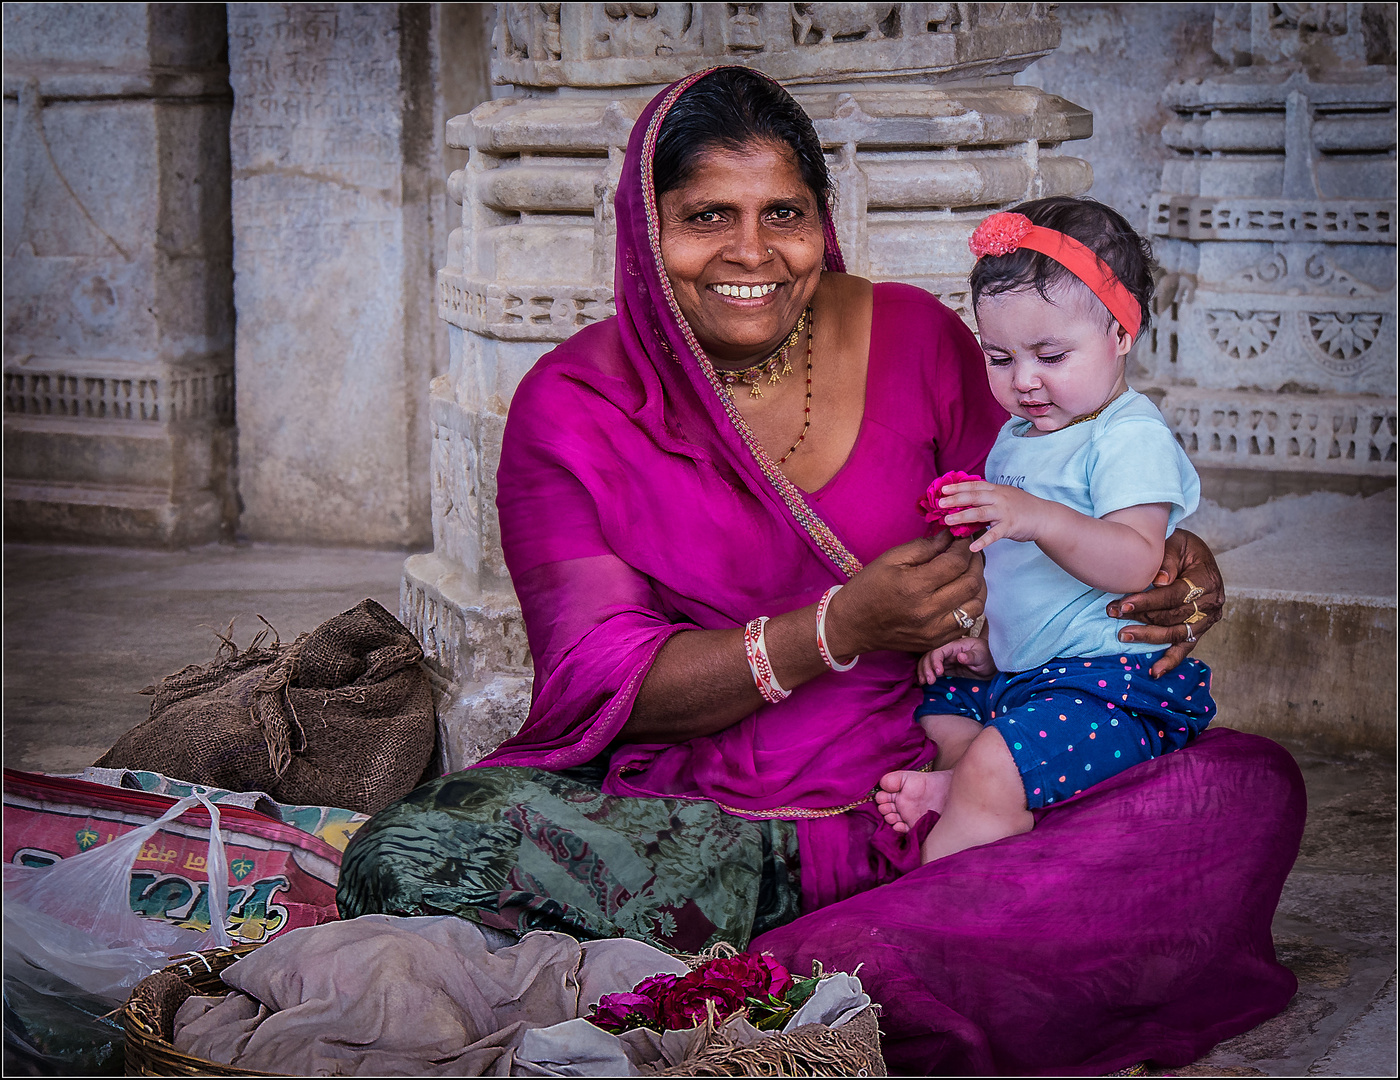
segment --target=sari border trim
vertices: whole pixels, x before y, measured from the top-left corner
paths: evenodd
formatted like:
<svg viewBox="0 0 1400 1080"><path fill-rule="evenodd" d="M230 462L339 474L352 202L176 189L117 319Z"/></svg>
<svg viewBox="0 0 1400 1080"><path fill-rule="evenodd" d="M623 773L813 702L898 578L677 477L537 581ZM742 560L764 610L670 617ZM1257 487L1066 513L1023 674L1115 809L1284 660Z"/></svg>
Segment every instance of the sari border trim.
<svg viewBox="0 0 1400 1080"><path fill-rule="evenodd" d="M755 820L811 820L838 816L870 802L881 789L876 785L864 797L842 806L823 808L809 808L790 806L783 806L762 810L756 810L734 807L714 799L707 799L702 797L670 796L665 797L711 802L718 806L727 813ZM907 771L926 772L933 771L933 761L924 765Z"/></svg>
<svg viewBox="0 0 1400 1080"><path fill-rule="evenodd" d="M778 493L794 518L834 566L849 578L854 577L864 566L845 546L826 522L812 510L802 493L782 471L762 446L724 388L714 368L680 310L663 264L660 245L659 220L654 182L654 152L661 124L676 100L697 81L719 68L712 67L693 74L675 84L653 114L642 144L641 179L649 243L663 294L686 343L734 428L769 483ZM823 236L834 239L829 213L823 213ZM820 816L845 812L860 803L856 803Z"/></svg>

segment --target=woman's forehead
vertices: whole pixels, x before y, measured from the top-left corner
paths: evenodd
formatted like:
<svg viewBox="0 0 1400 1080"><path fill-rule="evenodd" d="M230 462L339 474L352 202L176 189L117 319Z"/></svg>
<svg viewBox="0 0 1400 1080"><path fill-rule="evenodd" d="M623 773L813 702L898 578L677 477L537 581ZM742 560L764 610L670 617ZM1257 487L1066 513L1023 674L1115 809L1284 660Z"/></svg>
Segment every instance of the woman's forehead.
<svg viewBox="0 0 1400 1080"><path fill-rule="evenodd" d="M688 200L701 199L717 195L721 189L770 190L775 196L790 197L800 194L811 195L792 150L783 144L764 140L756 140L737 147L718 145L699 150L692 161L686 181L673 192Z"/></svg>

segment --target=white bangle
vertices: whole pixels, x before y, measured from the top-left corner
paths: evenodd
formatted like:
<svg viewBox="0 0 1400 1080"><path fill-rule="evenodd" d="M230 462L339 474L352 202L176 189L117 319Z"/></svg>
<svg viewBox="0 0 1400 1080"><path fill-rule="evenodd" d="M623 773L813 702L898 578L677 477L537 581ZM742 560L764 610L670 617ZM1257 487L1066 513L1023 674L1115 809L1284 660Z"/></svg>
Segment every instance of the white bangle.
<svg viewBox="0 0 1400 1080"><path fill-rule="evenodd" d="M821 658L828 668L837 672L848 671L856 665L859 659L858 653L849 663L843 665L836 661L826 640L825 619L831 598L843 587L839 584L828 589L818 603L816 611L816 627L817 645Z"/></svg>
<svg viewBox="0 0 1400 1080"><path fill-rule="evenodd" d="M765 700L770 703L778 703L790 696L791 692L782 688L777 681L766 650L765 627L768 617L758 617L745 626L744 641L746 656L756 687Z"/></svg>

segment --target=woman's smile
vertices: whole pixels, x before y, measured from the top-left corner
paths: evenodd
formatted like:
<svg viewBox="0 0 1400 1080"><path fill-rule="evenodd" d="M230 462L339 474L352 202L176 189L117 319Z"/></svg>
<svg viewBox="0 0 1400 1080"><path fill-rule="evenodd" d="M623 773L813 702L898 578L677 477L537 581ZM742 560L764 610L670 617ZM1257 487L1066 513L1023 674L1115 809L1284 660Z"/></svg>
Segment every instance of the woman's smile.
<svg viewBox="0 0 1400 1080"><path fill-rule="evenodd" d="M748 301L760 301L765 299L769 296L779 287L778 283L771 282L759 284L733 284L725 283L709 285L709 289L726 298Z"/></svg>

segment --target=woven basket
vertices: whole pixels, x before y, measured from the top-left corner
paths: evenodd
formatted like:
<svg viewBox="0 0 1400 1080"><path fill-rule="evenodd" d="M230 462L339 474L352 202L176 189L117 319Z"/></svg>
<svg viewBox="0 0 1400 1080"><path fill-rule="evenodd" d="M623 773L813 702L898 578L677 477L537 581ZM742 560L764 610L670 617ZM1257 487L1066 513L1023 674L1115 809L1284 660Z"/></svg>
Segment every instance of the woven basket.
<svg viewBox="0 0 1400 1080"><path fill-rule="evenodd" d="M199 1058L176 1050L172 1044L175 1015L185 1000L194 995L217 995L231 989L219 978L222 971L258 947L259 942L188 954L139 982L120 1013L126 1037L125 1062L128 1076L274 1076L283 1074L257 1072Z"/></svg>
<svg viewBox="0 0 1400 1080"><path fill-rule="evenodd" d="M876 1008L870 1007L836 1030L815 1025L771 1037L758 1046L737 1047L710 1023L687 1060L658 1074L669 1076L887 1076L881 1052ZM279 1076L288 1074L259 1072L203 1059L176 1050L172 1044L175 1015L182 1003L193 995L217 995L230 990L219 976L223 970L261 945L249 944L186 955L138 983L120 1014L126 1034L127 1076ZM681 955L681 959L693 967L715 955L711 952L703 956Z"/></svg>

